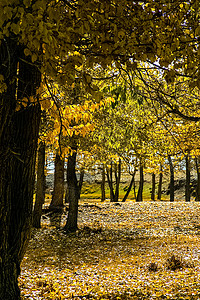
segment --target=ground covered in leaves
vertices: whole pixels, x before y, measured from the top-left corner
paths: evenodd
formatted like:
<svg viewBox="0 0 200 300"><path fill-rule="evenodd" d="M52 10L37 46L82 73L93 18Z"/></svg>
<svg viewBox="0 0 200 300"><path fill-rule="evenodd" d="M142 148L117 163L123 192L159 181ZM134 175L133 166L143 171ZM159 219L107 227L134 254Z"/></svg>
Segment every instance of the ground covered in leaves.
<svg viewBox="0 0 200 300"><path fill-rule="evenodd" d="M200 299L200 203L185 203L153 202L136 203L130 202L121 204L99 203L88 203L81 202L79 209L79 231L73 234L65 235L63 231L50 223L48 216L44 216L41 230L35 230L22 264L22 270L19 282L21 288L23 299L55 299L106 299L115 300L120 299L124 300L129 299ZM63 214L61 222L61 229L65 222L66 218Z"/></svg>

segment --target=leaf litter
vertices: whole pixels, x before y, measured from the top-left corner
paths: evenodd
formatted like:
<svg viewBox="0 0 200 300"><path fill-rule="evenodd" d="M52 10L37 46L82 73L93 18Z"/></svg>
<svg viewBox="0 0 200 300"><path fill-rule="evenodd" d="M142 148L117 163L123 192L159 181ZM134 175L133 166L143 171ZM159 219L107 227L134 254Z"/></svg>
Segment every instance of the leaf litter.
<svg viewBox="0 0 200 300"><path fill-rule="evenodd" d="M33 234L21 267L21 274L19 282L23 299L45 300L52 299L109 299L114 300L125 299L200 299L200 249L199 245L200 233L200 204L195 202L187 203L176 202L172 203L166 202L147 202L137 203L129 202L118 205L106 202L92 205L81 202L79 208L79 216L78 220L79 230L75 233L66 235L62 229L66 219L66 214L62 216L60 228L53 226L48 218L43 218L41 229L33 230Z"/></svg>

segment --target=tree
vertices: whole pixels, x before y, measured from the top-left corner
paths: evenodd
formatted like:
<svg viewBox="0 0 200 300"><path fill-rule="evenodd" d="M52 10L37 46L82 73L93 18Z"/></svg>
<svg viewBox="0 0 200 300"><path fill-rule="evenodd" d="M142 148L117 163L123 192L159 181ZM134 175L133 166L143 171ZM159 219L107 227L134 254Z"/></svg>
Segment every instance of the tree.
<svg viewBox="0 0 200 300"><path fill-rule="evenodd" d="M186 177L185 192L185 200L186 202L190 202L190 158L188 153L185 157L186 167Z"/></svg>
<svg viewBox="0 0 200 300"><path fill-rule="evenodd" d="M36 197L35 202L33 213L33 227L38 228L42 227L41 226L42 206L44 204L45 198L45 190L46 186L45 177L45 144L42 140L39 144L38 151L37 173L36 193Z"/></svg>
<svg viewBox="0 0 200 300"><path fill-rule="evenodd" d="M163 178L162 165L160 165L159 178L158 186L157 199L160 200L161 200L162 190L162 184Z"/></svg>
<svg viewBox="0 0 200 300"><path fill-rule="evenodd" d="M78 228L77 224L78 212L78 201L80 197L79 189L77 180L75 166L76 168L76 161L77 149L75 145L73 148L72 146L72 153L68 155L67 166L67 178L69 198L69 210L68 214L67 221L64 227L65 232L73 232L77 230Z"/></svg>
<svg viewBox="0 0 200 300"><path fill-rule="evenodd" d="M146 3L136 1L122 0L118 2L105 0L96 2L90 1L22 0L2 0L0 4L0 67L0 117L0 165L1 169L0 182L0 258L0 298L7 300L20 298L17 282L17 277L19 273L19 264L23 256L30 225L34 179L34 170L40 114L39 96L36 95L41 79L41 73L56 79L60 83L67 82L72 86L75 80L75 70L78 70L87 91L97 99L101 99L101 94L93 83L88 68L109 67L115 62L118 66L125 65L132 70L136 70L139 61L149 61L157 68L161 68L166 81L170 83L174 81L175 77L182 74L187 76L191 89L199 86L199 51L198 42L200 34L200 28L198 20L199 10L199 1L186 2L182 3L178 1L164 3L151 0ZM177 107L175 102L172 106L159 94L162 103L166 103L172 112L187 118ZM200 119L195 113L189 119L196 121ZM159 59L159 65L155 64Z"/></svg>
<svg viewBox="0 0 200 300"><path fill-rule="evenodd" d="M168 155L168 160L170 168L170 202L174 202L174 190L175 192L174 185L174 168L172 159L170 155Z"/></svg>
<svg viewBox="0 0 200 300"><path fill-rule="evenodd" d="M56 154L55 159L54 178L54 185L52 199L50 204L49 209L53 211L62 211L63 207L64 187L64 163L65 161L63 157L57 153Z"/></svg>

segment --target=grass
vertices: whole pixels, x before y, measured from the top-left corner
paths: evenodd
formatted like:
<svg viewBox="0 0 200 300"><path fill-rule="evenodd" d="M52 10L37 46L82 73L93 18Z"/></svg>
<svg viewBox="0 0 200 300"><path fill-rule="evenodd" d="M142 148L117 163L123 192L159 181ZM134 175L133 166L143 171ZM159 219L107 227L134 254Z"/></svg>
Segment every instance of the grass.
<svg viewBox="0 0 200 300"><path fill-rule="evenodd" d="M99 183L92 183L84 182L82 188L81 195L81 199L101 199L101 187ZM145 201L151 201L151 195L150 193L151 189L151 185L149 182L145 182L144 184L143 195L143 199L145 199ZM119 195L119 199L122 200L125 194L128 187L128 183L122 183L120 184ZM108 184L106 183L105 193L106 195L106 199L110 199L110 192ZM133 187L127 199L128 200L134 201L135 200ZM165 201L169 199L169 196L168 196L164 194L162 196L162 200ZM136 187L136 194L138 189L138 184Z"/></svg>

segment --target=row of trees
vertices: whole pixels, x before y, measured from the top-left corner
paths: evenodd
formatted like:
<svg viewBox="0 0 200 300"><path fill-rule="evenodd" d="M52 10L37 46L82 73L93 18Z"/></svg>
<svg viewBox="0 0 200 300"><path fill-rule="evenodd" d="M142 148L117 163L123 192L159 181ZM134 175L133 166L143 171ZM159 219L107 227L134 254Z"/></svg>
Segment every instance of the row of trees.
<svg viewBox="0 0 200 300"><path fill-rule="evenodd" d="M73 92L78 78L82 90L72 97L71 109L76 104L86 111L90 107L102 101L102 89L97 84L102 77L109 79L120 73L124 76L124 72L131 70L134 76L127 75L130 79L135 78L144 83L140 89L138 84L131 84L129 90L138 90L156 109L159 105L167 108L155 117L159 120L173 113L187 121L199 121L198 110L198 102L190 102L190 98L176 97L176 90L171 90L153 76L151 70L161 70L157 73L159 78L165 78L165 82L172 84L178 77L185 78L186 87L191 89L187 94L196 96L195 88L199 88L199 40L200 36L199 15L199 1L184 2L176 1L157 2L150 0L148 2L123 0L117 1L96 1L18 0L1 0L0 6L0 168L0 300L21 299L17 279L20 273L20 265L29 239L32 219L35 162L41 115L41 106L47 110L54 106L55 114L47 117L50 127L53 122L59 133L56 140L53 135L49 138L57 144L57 149L62 150L61 142L67 132L73 139L69 146L72 151L69 160L74 173L74 163L78 145L76 135L71 132L70 108L61 113L60 104L65 105L68 98L63 97L61 101L57 101L57 94L52 92L50 85L53 81ZM117 152L123 148L123 139L116 145L114 136L111 140L111 133L115 132L119 135L119 126L114 131L108 130L109 138L104 142L101 133L97 131L96 139L105 144L110 140ZM130 121L128 130L121 131L121 135L128 134L132 130L145 135L148 121L142 126L131 126ZM74 132L81 133L84 126L84 132L88 134L96 124L86 118L85 125L76 127ZM45 85L52 99L43 99L41 92ZM143 162L140 156L143 151L146 140L142 140L138 152L141 166ZM140 142L139 135L130 142L131 148ZM62 121L64 116L69 116L69 127ZM182 126L181 121L173 123L178 129ZM77 197L71 189L71 197ZM154 143L163 144L155 138ZM83 115L89 118L91 113ZM157 126L152 132L159 130ZM96 151L102 151L97 147ZM154 152L155 158L158 152Z"/></svg>

